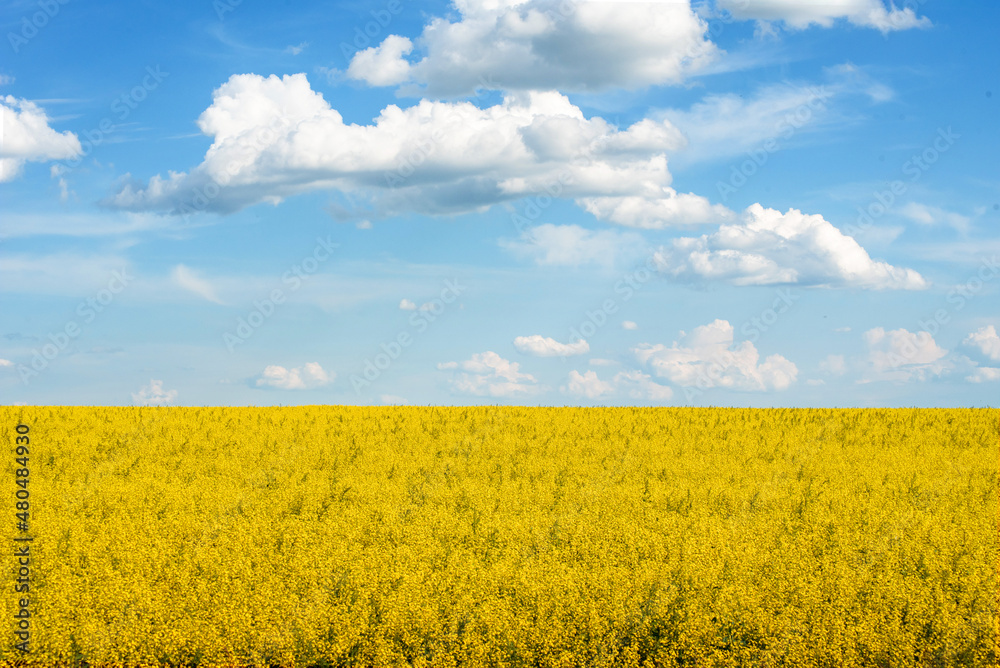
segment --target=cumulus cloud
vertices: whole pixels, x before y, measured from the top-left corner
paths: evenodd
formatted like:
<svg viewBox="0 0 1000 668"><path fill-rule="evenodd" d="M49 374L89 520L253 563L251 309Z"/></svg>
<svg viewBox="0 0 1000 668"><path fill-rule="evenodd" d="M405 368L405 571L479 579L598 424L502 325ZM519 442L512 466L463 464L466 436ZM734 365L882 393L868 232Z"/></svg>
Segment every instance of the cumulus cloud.
<svg viewBox="0 0 1000 668"><path fill-rule="evenodd" d="M151 380L150 383L143 387L136 393L131 394L134 403L138 405L149 406L158 406L167 405L173 403L179 393L175 390L165 390L163 387L163 380Z"/></svg>
<svg viewBox="0 0 1000 668"><path fill-rule="evenodd" d="M734 346L734 329L728 321L717 319L711 323L697 327L689 334L684 334L669 347L663 344L642 344L632 350L640 363L651 368L655 375L679 386L706 389L718 387L746 391L784 390L796 381L798 370L796 365L780 355L771 355L762 362L754 345L749 340Z"/></svg>
<svg viewBox="0 0 1000 668"><path fill-rule="evenodd" d="M963 341L964 345L972 347L976 349L985 357L993 361L1000 361L1000 337L992 324L981 328L972 333Z"/></svg>
<svg viewBox="0 0 1000 668"><path fill-rule="evenodd" d="M561 389L565 392L590 399L594 399L614 393L614 388L610 383L600 380L595 371L589 370L582 374L573 369L569 374L568 379L568 384Z"/></svg>
<svg viewBox="0 0 1000 668"><path fill-rule="evenodd" d="M0 97L0 125L2 125L2 141L0 141L0 182L10 181L19 175L26 161L41 162L75 158L81 154L82 150L78 137L70 132L58 132L50 127L49 119L44 110L29 100L15 98L9 95Z"/></svg>
<svg viewBox="0 0 1000 668"><path fill-rule="evenodd" d="M584 91L679 83L714 60L718 48L706 37L707 23L693 11L688 1L650 0L639 2L564 2L559 0L454 0L460 18L454 22L434 16L414 43L420 46L419 55L406 60L414 45L404 37L390 35L378 46L354 54L347 75L374 85L393 85L409 81L403 92L436 96L464 95L481 88L510 90L549 89Z"/></svg>
<svg viewBox="0 0 1000 668"><path fill-rule="evenodd" d="M821 2L803 2L799 0L757 0L750 2L743 0L719 0L717 6L721 9L729 10L737 19L752 19L765 22L781 21L790 29L804 29L814 25L829 28L838 19L845 19L854 26L874 28L884 33L915 28L926 28L932 26L928 18L917 16L912 8L898 9L891 1L888 8L882 0L836 0Z"/></svg>
<svg viewBox="0 0 1000 668"><path fill-rule="evenodd" d="M707 198L691 193L678 193L670 187L662 187L656 192L641 196L597 197L581 198L578 202L589 212L599 219L625 226L643 229L663 229L669 227L688 227L709 223L718 223L733 219L736 215L725 206L711 203Z"/></svg>
<svg viewBox="0 0 1000 668"><path fill-rule="evenodd" d="M1000 381L1000 368L990 367L977 367L971 375L965 378L966 381L977 383L988 382L993 382Z"/></svg>
<svg viewBox="0 0 1000 668"><path fill-rule="evenodd" d="M506 397L515 395L535 393L539 388L533 375L521 372L518 363L508 361L493 351L488 351L481 353L473 354L470 359L462 362L448 362L438 364L438 369L460 371L450 381L451 388L460 393L481 396Z"/></svg>
<svg viewBox="0 0 1000 668"><path fill-rule="evenodd" d="M637 330L639 325L635 322L626 320L621 323L622 328L626 330Z"/></svg>
<svg viewBox="0 0 1000 668"><path fill-rule="evenodd" d="M10 367L14 366L13 362L9 360L5 359L0 359L0 367Z"/></svg>
<svg viewBox="0 0 1000 668"><path fill-rule="evenodd" d="M417 305L413 301L404 298L400 301L399 305L399 309L404 310L408 310L412 311L417 309Z"/></svg>
<svg viewBox="0 0 1000 668"><path fill-rule="evenodd" d="M370 85L377 86L389 86L401 83L408 79L410 66L402 57L412 52L413 44L409 39L395 35L390 35L379 46L368 48L355 54L351 61L346 74L350 78L364 81Z"/></svg>
<svg viewBox="0 0 1000 668"><path fill-rule="evenodd" d="M667 401L673 397L672 389L653 381L649 375L637 370L623 371L616 374L610 382L601 380L595 371L589 370L582 374L574 370L569 373L566 385L560 388L565 393L590 399L615 396L626 397L633 400L650 401Z"/></svg>
<svg viewBox="0 0 1000 668"><path fill-rule="evenodd" d="M910 381L914 380L921 381L945 374L953 369L954 365L946 359L947 351L939 347L930 334L924 331L914 333L904 329L887 331L883 328L879 327L864 332L864 340L869 350L868 361L874 373L873 379L878 380Z"/></svg>
<svg viewBox="0 0 1000 668"><path fill-rule="evenodd" d="M539 265L558 266L578 266L588 264L610 267L636 258L648 250L647 244L638 234L611 230L592 231L577 225L557 225L546 223L523 231L517 240L500 240L500 245L519 256L532 259Z"/></svg>
<svg viewBox="0 0 1000 668"><path fill-rule="evenodd" d="M208 301L218 304L225 304L217 295L214 286L196 272L185 265L181 264L174 267L171 273L171 279L174 284L183 289L193 293Z"/></svg>
<svg viewBox="0 0 1000 668"><path fill-rule="evenodd" d="M331 383L335 379L336 373L325 371L319 363L312 362L296 368L287 368L276 365L270 365L266 367L261 375L256 381L256 387L267 387L285 390L291 390L314 389Z"/></svg>
<svg viewBox="0 0 1000 668"><path fill-rule="evenodd" d="M721 280L737 285L761 285L781 283L873 289L924 289L928 283L913 269L899 268L874 259L851 237L847 236L819 215L807 215L793 208L784 213L755 204L747 208L740 223L720 226L716 232L698 237L683 237L674 239L671 246L661 248L656 257L660 271L681 280Z"/></svg>
<svg viewBox="0 0 1000 668"><path fill-rule="evenodd" d="M519 336L514 339L514 346L521 353L542 357L563 357L586 354L591 349L586 340L581 340L567 344L561 343L551 338L537 335Z"/></svg>
<svg viewBox="0 0 1000 668"><path fill-rule="evenodd" d="M650 376L637 370L618 372L612 381L617 390L626 394L629 398L634 399L652 401L667 401L673 397L673 390L652 380Z"/></svg>
<svg viewBox="0 0 1000 668"><path fill-rule="evenodd" d="M482 211L495 204L546 191L555 196L575 199L638 196L654 200L676 198L695 208L697 197L672 194L665 151L677 144L676 132L668 121L653 122L647 119L621 131L599 117L585 118L581 110L558 92L509 93L502 103L483 109L466 102L451 103L423 100L406 110L390 104L370 125L347 124L319 93L312 90L304 74L265 77L245 74L235 75L214 92L213 103L197 120L201 131L214 139L202 163L188 173L171 171L167 177L156 175L145 184L131 180L104 202L110 206L133 211L156 211L176 215L205 211L229 213L259 202L275 203L295 194L316 190L348 192L374 207L374 214L389 215L406 211L430 214ZM627 221L636 216L587 200L597 215ZM666 213L654 211L641 214L648 218Z"/></svg>

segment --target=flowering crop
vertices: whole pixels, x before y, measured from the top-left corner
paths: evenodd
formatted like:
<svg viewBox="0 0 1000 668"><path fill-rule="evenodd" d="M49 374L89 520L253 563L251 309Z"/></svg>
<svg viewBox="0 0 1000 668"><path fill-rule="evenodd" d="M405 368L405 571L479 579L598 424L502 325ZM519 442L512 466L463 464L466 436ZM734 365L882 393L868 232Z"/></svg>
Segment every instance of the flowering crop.
<svg viewBox="0 0 1000 668"><path fill-rule="evenodd" d="M678 408L314 407L282 408L0 407L7 434L20 422L32 425L32 652L25 657L13 648L12 629L0 644L0 663L120 665L450 666L996 666L1000 655L998 508L1000 437L996 410L838 410ZM12 583L17 568L9 557L0 605L9 630L18 602ZM15 465L11 454L3 484L12 495ZM8 546L17 534L11 501L7 526Z"/></svg>

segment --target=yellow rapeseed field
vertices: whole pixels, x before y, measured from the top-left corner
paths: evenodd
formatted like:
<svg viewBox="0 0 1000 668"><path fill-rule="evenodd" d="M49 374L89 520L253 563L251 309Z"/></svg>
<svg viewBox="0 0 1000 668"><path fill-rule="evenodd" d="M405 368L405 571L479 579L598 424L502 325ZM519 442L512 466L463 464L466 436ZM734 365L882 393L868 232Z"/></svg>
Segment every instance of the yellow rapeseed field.
<svg viewBox="0 0 1000 668"><path fill-rule="evenodd" d="M0 407L8 454L0 494L7 499L5 535L12 556L17 537L31 536L30 654L15 650L17 558L9 557L0 605L5 618L0 663L120 665L456 666L996 666L1000 655L998 603L998 476L1000 445L997 410L765 410L705 408L315 407L283 408ZM27 532L17 529L15 428L29 426L30 514Z"/></svg>

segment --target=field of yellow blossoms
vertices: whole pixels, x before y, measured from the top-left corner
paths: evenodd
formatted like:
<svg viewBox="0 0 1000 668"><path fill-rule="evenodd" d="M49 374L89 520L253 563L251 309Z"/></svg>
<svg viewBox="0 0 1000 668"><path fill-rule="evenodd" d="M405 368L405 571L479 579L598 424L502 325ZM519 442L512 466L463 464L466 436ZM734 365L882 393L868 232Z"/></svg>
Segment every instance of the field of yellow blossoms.
<svg viewBox="0 0 1000 668"><path fill-rule="evenodd" d="M0 602L4 617L0 665L44 665L539 666L996 666L1000 657L998 479L1000 436L996 410L764 410L699 408L313 407L283 408L0 407L7 448L0 498L6 498L4 533L12 556L17 536L31 536L30 653L15 650L17 558L8 557ZM17 528L15 427L29 427L30 513L27 531Z"/></svg>

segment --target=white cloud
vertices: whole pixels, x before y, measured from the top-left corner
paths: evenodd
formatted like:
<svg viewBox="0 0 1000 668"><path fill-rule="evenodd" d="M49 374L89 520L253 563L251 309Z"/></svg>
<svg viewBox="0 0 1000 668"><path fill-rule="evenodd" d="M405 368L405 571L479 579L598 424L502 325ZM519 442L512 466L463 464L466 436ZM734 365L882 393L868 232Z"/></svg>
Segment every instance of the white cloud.
<svg viewBox="0 0 1000 668"><path fill-rule="evenodd" d="M592 399L611 394L614 392L614 388L610 383L600 380L595 371L589 370L582 374L574 370L569 373L568 380L568 384L562 388L562 391Z"/></svg>
<svg viewBox="0 0 1000 668"><path fill-rule="evenodd" d="M407 405L410 403L405 399L397 395L385 394L380 395L380 400L383 404L392 405Z"/></svg>
<svg viewBox="0 0 1000 668"><path fill-rule="evenodd" d="M804 29L814 25L830 28L836 19L845 19L855 26L875 28L884 33L915 28L926 28L932 26L928 18L917 16L912 8L898 9L891 1L888 10L882 0L829 0L822 2L804 2L800 0L755 0L751 2L744 0L718 0L717 7L730 11L734 17L741 19L754 19L760 21L781 21L791 29Z"/></svg>
<svg viewBox="0 0 1000 668"><path fill-rule="evenodd" d="M623 371L616 374L610 382L601 380L594 371L589 370L582 374L575 370L569 372L567 384L559 389L566 393L591 399L615 395L627 397L634 400L657 401L665 401L673 398L673 392L671 388L659 384L652 380L650 376L637 370Z"/></svg>
<svg viewBox="0 0 1000 668"><path fill-rule="evenodd" d="M261 375L256 381L256 387L270 387L278 389L289 390L312 389L332 383L336 376L333 372L326 372L319 363L312 362L300 367L290 369L276 365L270 365L266 367Z"/></svg>
<svg viewBox="0 0 1000 668"><path fill-rule="evenodd" d="M636 258L648 250L647 244L638 234L613 230L592 231L576 225L557 225L546 223L523 231L518 240L500 240L500 245L519 256L533 259L538 265L561 266L578 266L588 264L610 267Z"/></svg>
<svg viewBox="0 0 1000 668"><path fill-rule="evenodd" d="M301 54L309 44L308 42L302 42L297 45L291 45L286 47L285 52L291 55L296 56Z"/></svg>
<svg viewBox="0 0 1000 668"><path fill-rule="evenodd" d="M555 196L578 199L639 196L659 201L672 180L664 152L676 144L676 134L669 122L644 120L622 131L598 117L588 118L563 95L553 92L510 93L501 104L482 109L468 102L449 103L424 100L406 110L390 104L370 125L348 124L309 84L304 74L265 77L248 74L234 75L214 93L213 103L198 119L199 128L214 140L202 163L188 173L176 172L152 177L147 184L128 181L105 204L126 210L157 211L177 215L203 211L229 213L259 202L276 203L289 196L313 190L349 191L356 201L372 204L374 215L388 215L408 211L431 214L482 211L492 205L547 190ZM597 214L620 217L616 209L596 207ZM696 196L675 196L685 202L700 202Z"/></svg>
<svg viewBox="0 0 1000 668"><path fill-rule="evenodd" d="M455 375L450 382L452 388L461 393L483 396L505 397L520 394L529 394L539 390L532 375L520 372L518 363L508 361L491 350L481 353L473 354L470 359L462 362L449 362L437 364L439 370L460 370L464 372Z"/></svg>
<svg viewBox="0 0 1000 668"><path fill-rule="evenodd" d="M179 393L175 390L164 390L162 380L150 380L149 384L143 387L136 393L131 394L134 403L138 405L152 406L165 405L173 403Z"/></svg>
<svg viewBox="0 0 1000 668"><path fill-rule="evenodd" d="M913 202L909 202L899 208L899 213L903 216L918 223L926 225L945 224L963 233L968 232L971 218L957 213L947 211L938 207Z"/></svg>
<svg viewBox="0 0 1000 668"><path fill-rule="evenodd" d="M412 311L417 309L417 305L412 301L404 298L399 303L399 309L404 310L408 310Z"/></svg>
<svg viewBox="0 0 1000 668"><path fill-rule="evenodd" d="M746 96L734 94L710 94L687 109L665 109L660 113L682 132L687 141L686 149L678 152L677 159L687 163L692 163L737 156L748 159L755 153L759 154L758 163L764 163L770 156L765 146L769 139L775 142L774 151L796 134L826 127L831 120L829 106L835 95L848 91L843 85L799 86L788 84L765 86ZM750 166L746 171L760 169L759 164Z"/></svg>
<svg viewBox="0 0 1000 668"><path fill-rule="evenodd" d="M711 203L707 198L691 193L678 193L670 187L662 187L652 194L644 196L594 197L580 199L576 202L599 219L625 226L643 229L663 229L669 227L688 227L709 223L717 223L730 220L736 216L731 210L724 206Z"/></svg>
<svg viewBox="0 0 1000 668"><path fill-rule="evenodd" d="M214 287L208 281L201 277L193 270L182 264L174 267L171 273L171 279L174 284L201 297L206 300L220 305L224 303L217 295Z"/></svg>
<svg viewBox="0 0 1000 668"><path fill-rule="evenodd" d="M991 382L1000 381L1000 368L986 367L979 367L975 369L973 374L965 378L966 381L977 383L986 382Z"/></svg>
<svg viewBox="0 0 1000 668"><path fill-rule="evenodd" d="M649 0L642 2L560 2L556 0L454 0L461 19L455 22L436 17L431 19L415 42L422 54L409 60L401 57L411 52L410 40L391 34L380 46L355 54L347 74L373 85L392 85L406 81L412 83L402 91L417 94L422 89L435 97L468 94L479 88L514 90L560 89L580 91L679 83L712 61L718 50L706 37L707 23L695 14L687 1ZM380 65L392 74L386 76L374 66Z"/></svg>
<svg viewBox="0 0 1000 668"><path fill-rule="evenodd" d="M5 359L0 359L0 367L8 367L13 366L13 362L9 360Z"/></svg>
<svg viewBox="0 0 1000 668"><path fill-rule="evenodd" d="M915 270L895 267L884 262L873 260L853 238L847 236L819 215L807 215L793 208L784 213L755 204L747 208L739 224L723 225L716 232L698 237L683 237L673 240L671 247L664 247L656 254L660 271L681 280L722 280L738 285L761 285L781 283L878 289L922 289L927 287L926 281Z"/></svg>
<svg viewBox="0 0 1000 668"><path fill-rule="evenodd" d="M850 63L824 68L822 83L812 84L787 82L762 86L747 94L725 93L709 94L686 109L670 108L657 111L653 117L667 119L687 139L684 147L671 153L672 164L684 166L705 161L733 159L724 180L717 183L717 189L723 200L765 166L774 153L795 143L800 145L804 137L820 131L828 132L843 125L856 122L855 105L841 104L842 100L862 96L873 102L883 102L893 97L893 91L859 67Z"/></svg>
<svg viewBox="0 0 1000 668"><path fill-rule="evenodd" d="M0 96L0 160L0 182L10 181L19 175L26 161L40 162L74 158L81 154L82 148L77 136L70 132L59 133L49 126L49 119L44 110L28 100L8 96Z"/></svg>
<svg viewBox="0 0 1000 668"><path fill-rule="evenodd" d="M838 327L833 331L840 333L844 333L852 331L852 328L847 326L843 326L845 327Z"/></svg>
<svg viewBox="0 0 1000 668"><path fill-rule="evenodd" d="M568 344L561 343L551 338L538 335L516 337L513 342L516 349L522 353L542 357L563 357L586 354L590 349L589 344L583 340Z"/></svg>
<svg viewBox="0 0 1000 668"><path fill-rule="evenodd" d="M621 323L622 328L626 330L638 330L638 324L633 321L626 320Z"/></svg>
<svg viewBox="0 0 1000 668"><path fill-rule="evenodd" d="M350 63L346 73L348 77L357 80L362 80L372 86L389 86L402 83L408 79L410 66L408 62L401 57L408 54L412 51L413 45L409 39L395 35L390 35L378 46L365 49L355 54Z"/></svg>
<svg viewBox="0 0 1000 668"><path fill-rule="evenodd" d="M707 389L717 387L749 391L783 390L795 382L798 370L795 364L777 354L769 356L762 363L754 345L747 340L735 347L733 326L727 321L718 319L709 324L697 327L689 334L682 333L682 339L668 347L662 344L643 344L633 349L639 362L650 367L656 375L680 386Z"/></svg>
<svg viewBox="0 0 1000 668"><path fill-rule="evenodd" d="M913 333L905 329L887 331L883 328L879 327L864 332L864 339L869 349L868 360L875 374L874 379L904 381L918 380L923 381L935 376L940 376L953 369L953 364L946 359L947 351L939 347L929 333L924 331Z"/></svg>
<svg viewBox="0 0 1000 668"><path fill-rule="evenodd" d="M673 397L673 390L669 387L657 383L648 375L636 370L618 372L612 381L618 391L623 392L633 399L653 401L667 401Z"/></svg>
<svg viewBox="0 0 1000 668"><path fill-rule="evenodd" d="M820 362L819 367L821 370L832 375L841 376L845 374L847 370L845 358L843 355L829 355Z"/></svg>
<svg viewBox="0 0 1000 668"><path fill-rule="evenodd" d="M965 345L973 347L977 349L985 356L989 359L995 361L1000 361L1000 337L992 324L981 328L970 334L963 342Z"/></svg>

